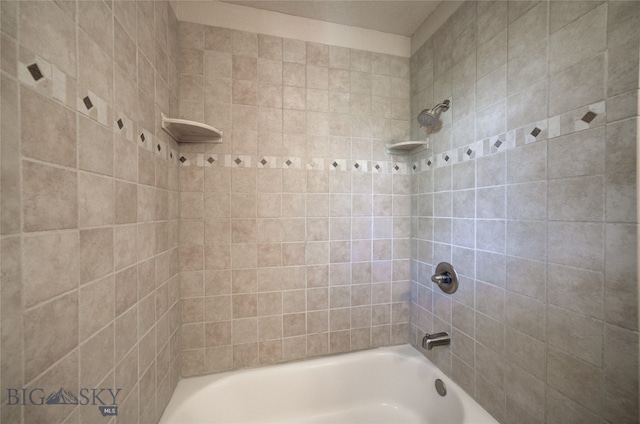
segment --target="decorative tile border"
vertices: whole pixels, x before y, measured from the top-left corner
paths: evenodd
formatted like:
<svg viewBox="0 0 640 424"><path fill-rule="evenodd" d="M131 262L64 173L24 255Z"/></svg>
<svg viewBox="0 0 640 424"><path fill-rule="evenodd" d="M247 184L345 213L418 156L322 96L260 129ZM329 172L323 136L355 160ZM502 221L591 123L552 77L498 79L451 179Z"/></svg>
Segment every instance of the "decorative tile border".
<svg viewBox="0 0 640 424"><path fill-rule="evenodd" d="M76 105L77 111L85 115L106 126L109 126L108 119L108 105L106 101L90 90L86 90L86 92L78 92L77 96Z"/></svg>
<svg viewBox="0 0 640 424"><path fill-rule="evenodd" d="M175 165L179 164L179 153L160 137L155 137L151 131L138 126L125 114L120 111L115 112L108 102L89 89L76 88L78 84L75 79L69 76L49 62L25 49L21 49L21 55L18 65L18 78L21 83L44 95L65 105L113 130L114 134L118 135L142 148Z"/></svg>
<svg viewBox="0 0 640 424"><path fill-rule="evenodd" d="M70 107L75 108L76 106L73 101L76 83L75 79L68 76L61 70L41 57L30 52L26 48L21 48L20 57L18 63L18 78L21 83L32 88L42 94L58 101Z"/></svg>
<svg viewBox="0 0 640 424"><path fill-rule="evenodd" d="M301 169L323 171L322 170L365 173L400 174L411 174L410 164L405 162L343 159L313 158L294 157L288 156L282 157L268 156L217 154L212 154L186 152L177 154L177 163L183 167L213 167L236 168L279 169Z"/></svg>
<svg viewBox="0 0 640 424"><path fill-rule="evenodd" d="M510 150L516 147L589 129L606 124L606 103L605 100L536 122L531 123L503 134L493 136L462 147L435 154L426 149L410 156L411 163L393 160L385 161L265 156L200 154L188 153L181 154L171 148L159 137L154 137L150 131L140 127L134 135L134 122L123 114L116 114L113 130L147 151L153 151L155 155L176 165L208 167L290 169L322 170L352 172L394 174L404 175L421 172L451 165ZM75 81L46 60L23 49L19 60L18 77L22 83L62 103L75 108L79 112L107 126L109 125L109 106L105 100L89 89L71 94ZM76 98L75 105L69 104L74 96Z"/></svg>
<svg viewBox="0 0 640 424"><path fill-rule="evenodd" d="M586 106L512 130L506 133L479 140L471 144L444 152L436 154L428 150L421 151L411 156L412 162L411 173L417 173L451 165L486 156L511 150L517 147L582 131L604 125L606 121L606 101L602 101Z"/></svg>
<svg viewBox="0 0 640 424"><path fill-rule="evenodd" d="M309 170L316 170L321 171L325 169L325 163L324 159L320 158L312 158L306 165L306 169Z"/></svg>
<svg viewBox="0 0 640 424"><path fill-rule="evenodd" d="M121 113L116 115L117 118L114 122L114 130L118 135L118 133L124 138L129 141L134 142L134 122L125 115Z"/></svg>

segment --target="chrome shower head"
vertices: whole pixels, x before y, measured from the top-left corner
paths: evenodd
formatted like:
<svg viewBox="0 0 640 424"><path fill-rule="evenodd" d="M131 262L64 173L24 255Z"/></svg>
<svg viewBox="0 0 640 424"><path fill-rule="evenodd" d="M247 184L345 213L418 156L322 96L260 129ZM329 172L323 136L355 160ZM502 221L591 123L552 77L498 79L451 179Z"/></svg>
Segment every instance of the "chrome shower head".
<svg viewBox="0 0 640 424"><path fill-rule="evenodd" d="M450 102L448 99L443 102L437 105L431 109L425 109L418 114L417 120L421 127L431 127L436 125L439 119L440 112L448 110L450 106Z"/></svg>
<svg viewBox="0 0 640 424"><path fill-rule="evenodd" d="M438 117L436 113L435 113L430 109L424 109L417 117L417 119L421 127L430 127L434 126L437 122L438 121Z"/></svg>

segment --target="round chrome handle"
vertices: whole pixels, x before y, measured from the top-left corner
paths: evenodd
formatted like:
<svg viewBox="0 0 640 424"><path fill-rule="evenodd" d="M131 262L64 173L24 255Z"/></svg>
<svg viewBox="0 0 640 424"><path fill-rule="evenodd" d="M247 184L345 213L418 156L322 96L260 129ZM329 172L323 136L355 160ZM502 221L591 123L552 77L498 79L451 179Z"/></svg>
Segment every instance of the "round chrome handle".
<svg viewBox="0 0 640 424"><path fill-rule="evenodd" d="M442 291L448 294L452 294L457 290L458 286L458 279L456 271L453 269L452 265L446 262L442 262L437 265L436 269L436 273L430 279L439 286Z"/></svg>
<svg viewBox="0 0 640 424"><path fill-rule="evenodd" d="M433 275L431 278L432 281L437 284L451 284L452 279L450 275L447 273L443 273L445 274L437 275Z"/></svg>

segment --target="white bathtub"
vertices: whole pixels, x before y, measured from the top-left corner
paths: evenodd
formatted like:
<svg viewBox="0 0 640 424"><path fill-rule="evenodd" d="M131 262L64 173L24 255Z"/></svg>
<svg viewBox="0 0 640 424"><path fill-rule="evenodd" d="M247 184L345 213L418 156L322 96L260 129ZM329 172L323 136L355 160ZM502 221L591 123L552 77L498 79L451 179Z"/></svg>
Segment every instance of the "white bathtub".
<svg viewBox="0 0 640 424"><path fill-rule="evenodd" d="M314 359L262 368L222 373L180 380L159 424L250 423L353 423L498 424L495 420L468 395L410 345L401 345ZM446 384L447 394L443 398L435 391L435 380L439 378Z"/></svg>

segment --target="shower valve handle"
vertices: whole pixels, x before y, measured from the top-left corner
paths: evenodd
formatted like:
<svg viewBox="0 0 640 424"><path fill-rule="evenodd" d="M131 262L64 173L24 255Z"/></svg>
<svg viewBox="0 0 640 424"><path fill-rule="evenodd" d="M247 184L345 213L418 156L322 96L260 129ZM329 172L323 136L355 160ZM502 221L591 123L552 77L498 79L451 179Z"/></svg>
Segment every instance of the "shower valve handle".
<svg viewBox="0 0 640 424"><path fill-rule="evenodd" d="M458 286L458 280L457 273L449 263L446 262L442 262L437 265L435 274L430 279L439 286L442 291L448 294L452 294L457 290Z"/></svg>
<svg viewBox="0 0 640 424"><path fill-rule="evenodd" d="M444 274L438 275L432 275L431 280L435 283L439 285L442 284L451 284L452 279L451 275L445 272Z"/></svg>

